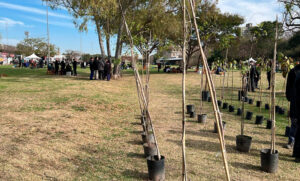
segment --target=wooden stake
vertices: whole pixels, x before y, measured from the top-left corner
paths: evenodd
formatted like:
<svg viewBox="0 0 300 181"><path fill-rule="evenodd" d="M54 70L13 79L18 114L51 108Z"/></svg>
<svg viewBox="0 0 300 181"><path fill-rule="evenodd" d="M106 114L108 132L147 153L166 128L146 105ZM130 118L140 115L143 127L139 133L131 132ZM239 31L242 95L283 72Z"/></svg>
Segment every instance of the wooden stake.
<svg viewBox="0 0 300 181"><path fill-rule="evenodd" d="M225 171L227 180L230 181L230 177L228 165L227 160L225 144L223 128L222 124L222 120L220 112L218 107L215 89L214 84L211 77L211 74L206 57L203 50L200 38L200 36L196 20L196 17L194 8L193 4L193 0L189 0L191 6L193 17L194 22L194 26L197 36L198 43L202 57L204 67L206 72L206 76L208 79L208 83L211 95L213 105L215 116L216 121L218 130L218 134L223 158Z"/></svg>

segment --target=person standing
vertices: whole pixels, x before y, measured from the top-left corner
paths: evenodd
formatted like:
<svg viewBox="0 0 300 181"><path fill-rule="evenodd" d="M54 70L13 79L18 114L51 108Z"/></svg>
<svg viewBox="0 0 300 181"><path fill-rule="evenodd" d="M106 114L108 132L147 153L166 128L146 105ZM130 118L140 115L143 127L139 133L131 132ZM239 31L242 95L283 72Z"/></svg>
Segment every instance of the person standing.
<svg viewBox="0 0 300 181"><path fill-rule="evenodd" d="M55 75L58 75L59 67L59 63L57 59L56 58L55 65Z"/></svg>
<svg viewBox="0 0 300 181"><path fill-rule="evenodd" d="M95 78L93 79L97 80L99 76L98 74L99 66L99 61L98 57L95 57L94 60L93 64L94 70L94 76Z"/></svg>
<svg viewBox="0 0 300 181"><path fill-rule="evenodd" d="M61 65L61 73L62 75L66 75L66 73L65 69L66 65L64 60L62 60Z"/></svg>
<svg viewBox="0 0 300 181"><path fill-rule="evenodd" d="M100 80L104 80L104 72L105 62L103 58L100 58L99 65L99 78Z"/></svg>
<svg viewBox="0 0 300 181"><path fill-rule="evenodd" d="M294 147L293 151L293 155L296 159L294 160L298 163L300 163L300 126L300 93L299 95L300 89L300 64L296 65L294 69L295 69L295 80L294 84L293 95L295 106L294 108L296 120L296 130Z"/></svg>
<svg viewBox="0 0 300 181"><path fill-rule="evenodd" d="M159 63L157 64L158 68L158 72L160 72L161 67L161 63Z"/></svg>
<svg viewBox="0 0 300 181"><path fill-rule="evenodd" d="M75 59L73 59L73 70L74 74L72 75L77 76L77 60Z"/></svg>
<svg viewBox="0 0 300 181"><path fill-rule="evenodd" d="M107 81L110 81L111 75L111 65L109 60L107 60L104 68L105 70L106 75L107 79Z"/></svg>
<svg viewBox="0 0 300 181"><path fill-rule="evenodd" d="M257 77L257 73L256 68L254 61L251 61L250 64L251 68L250 69L250 79L248 84L249 90L250 91L255 92L255 78Z"/></svg>
<svg viewBox="0 0 300 181"><path fill-rule="evenodd" d="M267 66L267 74L268 86L267 90L270 90L271 76L271 71L272 63L270 60Z"/></svg>
<svg viewBox="0 0 300 181"><path fill-rule="evenodd" d="M93 58L91 57L89 62L90 70L90 80L93 80L94 73L93 62Z"/></svg>

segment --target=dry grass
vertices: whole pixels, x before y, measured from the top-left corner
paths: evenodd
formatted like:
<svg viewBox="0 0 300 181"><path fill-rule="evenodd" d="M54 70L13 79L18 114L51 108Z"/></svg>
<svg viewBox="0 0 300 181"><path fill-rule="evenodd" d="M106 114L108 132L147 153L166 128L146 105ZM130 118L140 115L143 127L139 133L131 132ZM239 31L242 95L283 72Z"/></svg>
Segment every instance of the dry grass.
<svg viewBox="0 0 300 181"><path fill-rule="evenodd" d="M86 78L88 70L80 70L81 77L75 78L67 78L44 75L44 70L37 71L27 70L16 70L0 67L0 71L9 76L0 78L0 136L1 140L0 155L0 180L143 180L147 180L147 168L140 137L141 129L138 118L139 110L134 79L130 74L126 74L121 80L108 82L104 81L90 81ZM299 176L299 164L294 163L290 156L292 151L281 148L288 140L282 136L286 122L284 117L279 117L279 126L277 134L277 147L280 159L278 173L270 174L260 171L260 162L259 149L270 147L270 130L266 130L263 126L257 126L250 122L246 125L246 134L253 137L253 142L251 152L247 154L240 153L235 150L235 136L239 134L240 126L240 118L224 110L223 117L227 124L225 134L230 170L233 180L296 180ZM181 180L181 149L180 145L181 133L181 95L180 90L181 74L152 74L151 79L151 110L161 152L166 156L166 180ZM224 173L217 135L212 133L213 125L212 107L209 103L205 103L205 112L208 113L209 121L206 125L197 124L194 119L189 121L187 125L187 155L188 177L192 180L225 180ZM200 89L200 76L190 72L187 77L187 102L199 107ZM236 89L240 80L235 78ZM254 106L247 106L247 109L254 109ZM228 101L230 92L226 93ZM277 85L282 83L281 78ZM234 100L235 105L240 104ZM239 77L237 72L234 77ZM267 116L267 112L262 112Z"/></svg>

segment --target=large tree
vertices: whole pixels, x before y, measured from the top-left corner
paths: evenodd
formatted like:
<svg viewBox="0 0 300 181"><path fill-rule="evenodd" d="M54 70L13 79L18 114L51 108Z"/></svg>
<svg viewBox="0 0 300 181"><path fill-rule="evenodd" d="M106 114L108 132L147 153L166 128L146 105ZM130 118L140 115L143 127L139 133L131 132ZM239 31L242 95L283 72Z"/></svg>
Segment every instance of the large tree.
<svg viewBox="0 0 300 181"><path fill-rule="evenodd" d="M48 52L48 45L44 39L42 38L25 38L24 40L17 44L17 53L23 55L28 56L34 53L38 56L43 57L43 56L47 56ZM54 45L50 44L50 56L54 56L56 54L57 50L57 49Z"/></svg>
<svg viewBox="0 0 300 181"><path fill-rule="evenodd" d="M291 30L299 30L300 26L300 1L298 0L279 0L279 2L283 3L285 7L284 16L284 22L287 28Z"/></svg>

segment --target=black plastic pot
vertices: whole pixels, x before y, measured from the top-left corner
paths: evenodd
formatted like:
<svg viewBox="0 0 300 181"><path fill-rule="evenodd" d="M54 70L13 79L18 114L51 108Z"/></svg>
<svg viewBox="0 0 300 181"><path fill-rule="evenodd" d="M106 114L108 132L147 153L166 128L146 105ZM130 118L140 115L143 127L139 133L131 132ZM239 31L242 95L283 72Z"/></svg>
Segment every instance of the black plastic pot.
<svg viewBox="0 0 300 181"><path fill-rule="evenodd" d="M218 123L214 122L214 133L217 133L218 131L217 124ZM224 121L222 121L223 125L223 130L225 130L226 126L226 122Z"/></svg>
<svg viewBox="0 0 300 181"><path fill-rule="evenodd" d="M275 173L277 171L278 165L278 150L275 150L275 152L276 153L272 154L270 149L262 149L261 152L261 169L266 172L271 173Z"/></svg>
<svg viewBox="0 0 300 181"><path fill-rule="evenodd" d="M279 113L280 106L276 105L275 108L275 112L278 113Z"/></svg>
<svg viewBox="0 0 300 181"><path fill-rule="evenodd" d="M199 115L198 116L198 122L201 123L205 123L207 118L207 114L201 114Z"/></svg>
<svg viewBox="0 0 300 181"><path fill-rule="evenodd" d="M246 115L246 119L249 120L251 120L253 116L253 112L247 111Z"/></svg>
<svg viewBox="0 0 300 181"><path fill-rule="evenodd" d="M255 124L260 125L263 123L264 116L257 115L256 118Z"/></svg>
<svg viewBox="0 0 300 181"><path fill-rule="evenodd" d="M286 114L285 113L285 109L281 107L279 110L279 114L282 115Z"/></svg>
<svg viewBox="0 0 300 181"><path fill-rule="evenodd" d="M224 102L223 105L222 109L223 108L224 109L228 109L228 103Z"/></svg>
<svg viewBox="0 0 300 181"><path fill-rule="evenodd" d="M164 181L165 179L165 167L164 163L165 157L161 155L161 159L159 161L157 155L153 156L151 156L147 157L147 163L149 178L149 180L154 181Z"/></svg>
<svg viewBox="0 0 300 181"><path fill-rule="evenodd" d="M266 129L271 129L272 127L272 121L271 120L267 120L267 124Z"/></svg>
<svg viewBox="0 0 300 181"><path fill-rule="evenodd" d="M256 101L256 107L260 107L261 105L261 101Z"/></svg>
<svg viewBox="0 0 300 181"><path fill-rule="evenodd" d="M229 112L234 112L235 111L235 107L231 105L229 105Z"/></svg>
<svg viewBox="0 0 300 181"><path fill-rule="evenodd" d="M207 91L202 91L202 99L203 101L207 101L209 96L209 92Z"/></svg>
<svg viewBox="0 0 300 181"><path fill-rule="evenodd" d="M143 144L148 142L147 141L146 133L143 133L141 134L142 138ZM154 138L153 134L149 134L148 138L150 143L154 143Z"/></svg>
<svg viewBox="0 0 300 181"><path fill-rule="evenodd" d="M212 98L210 97L208 97L207 101L210 102L212 101Z"/></svg>
<svg viewBox="0 0 300 181"><path fill-rule="evenodd" d="M245 97L245 92L241 90L239 90L238 93L238 100L241 101L242 97Z"/></svg>
<svg viewBox="0 0 300 181"><path fill-rule="evenodd" d="M288 137L289 137L290 133L290 129L292 129L288 126L286 126L285 132L285 136Z"/></svg>
<svg viewBox="0 0 300 181"><path fill-rule="evenodd" d="M265 109L268 110L270 109L270 107L268 103L266 104L265 105Z"/></svg>
<svg viewBox="0 0 300 181"><path fill-rule="evenodd" d="M223 101L219 100L216 102L218 103L218 107L221 107L222 106L222 102Z"/></svg>
<svg viewBox="0 0 300 181"><path fill-rule="evenodd" d="M187 113L190 114L191 112L195 112L195 106L193 105L188 105L186 106L187 110Z"/></svg>
<svg viewBox="0 0 300 181"><path fill-rule="evenodd" d="M248 101L249 104L253 104L253 99L251 98L249 98Z"/></svg>
<svg viewBox="0 0 300 181"><path fill-rule="evenodd" d="M190 118L195 118L195 112L190 112L189 115L190 113Z"/></svg>
<svg viewBox="0 0 300 181"><path fill-rule="evenodd" d="M151 143L149 147L148 143L145 143L143 144L144 152L145 157L153 156L157 154L157 149L155 145L156 144Z"/></svg>
<svg viewBox="0 0 300 181"><path fill-rule="evenodd" d="M248 97L244 97L244 102L248 102Z"/></svg>
<svg viewBox="0 0 300 181"><path fill-rule="evenodd" d="M242 111L241 108L238 108L237 110L237 114L238 116L242 115Z"/></svg>
<svg viewBox="0 0 300 181"><path fill-rule="evenodd" d="M239 135L237 136L236 137L236 147L238 151L243 152L249 152L251 147L252 137L244 135Z"/></svg>

